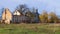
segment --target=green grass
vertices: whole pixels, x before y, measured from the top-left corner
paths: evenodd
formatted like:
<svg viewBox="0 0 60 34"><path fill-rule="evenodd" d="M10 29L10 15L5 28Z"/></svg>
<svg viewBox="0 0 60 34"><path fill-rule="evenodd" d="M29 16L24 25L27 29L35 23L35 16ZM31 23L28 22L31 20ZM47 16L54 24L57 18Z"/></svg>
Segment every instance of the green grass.
<svg viewBox="0 0 60 34"><path fill-rule="evenodd" d="M8 24L10 25L6 24L0 24L0 34L60 34L60 25L58 24Z"/></svg>

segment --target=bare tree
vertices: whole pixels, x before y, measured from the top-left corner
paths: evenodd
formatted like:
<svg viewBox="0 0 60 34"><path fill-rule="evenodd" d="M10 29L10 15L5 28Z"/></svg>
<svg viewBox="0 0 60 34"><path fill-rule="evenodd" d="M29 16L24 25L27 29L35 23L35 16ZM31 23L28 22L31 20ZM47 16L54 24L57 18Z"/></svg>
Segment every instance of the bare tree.
<svg viewBox="0 0 60 34"><path fill-rule="evenodd" d="M21 11L19 12L24 12L24 11L27 7L27 5L26 4L22 4L22 5L17 6L16 10Z"/></svg>

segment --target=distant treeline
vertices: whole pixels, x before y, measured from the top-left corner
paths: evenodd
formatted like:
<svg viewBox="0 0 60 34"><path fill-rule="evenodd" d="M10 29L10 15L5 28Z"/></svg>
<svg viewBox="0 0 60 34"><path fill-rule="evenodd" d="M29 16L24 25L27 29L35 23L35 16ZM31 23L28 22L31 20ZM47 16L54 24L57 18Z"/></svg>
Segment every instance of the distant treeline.
<svg viewBox="0 0 60 34"><path fill-rule="evenodd" d="M22 11L19 9L21 8L22 10L22 6L23 7L29 9L28 12L27 14L26 12L26 16L28 16L33 20L36 20L34 22L38 23L36 22L43 23L59 23L60 21L59 15L58 17L54 11L51 11L49 14L48 11L44 10L43 10L41 14L38 13L38 9L32 8L32 10L29 10L31 9L26 7L28 6L24 5L19 5L17 8L17 10ZM35 12L35 13L34 14L34 12ZM34 19L34 18L35 18L36 19ZM19 7L20 7L20 8L19 8Z"/></svg>
<svg viewBox="0 0 60 34"><path fill-rule="evenodd" d="M32 23L59 23L60 21L60 19L53 11L49 13L45 10L43 10L41 14L38 13L38 9L34 8L32 8L32 10L29 8L24 4L25 5L19 5L15 10L16 12L16 10L20 12L21 14L22 16L23 14L23 18L21 19L25 22ZM25 18L28 17L27 19ZM3 10L3 9L2 8L2 10ZM17 17L17 16L16 15L16 17ZM24 17L25 16L27 17ZM24 19L25 20L23 20L23 19ZM11 22L12 22L12 21L11 20Z"/></svg>

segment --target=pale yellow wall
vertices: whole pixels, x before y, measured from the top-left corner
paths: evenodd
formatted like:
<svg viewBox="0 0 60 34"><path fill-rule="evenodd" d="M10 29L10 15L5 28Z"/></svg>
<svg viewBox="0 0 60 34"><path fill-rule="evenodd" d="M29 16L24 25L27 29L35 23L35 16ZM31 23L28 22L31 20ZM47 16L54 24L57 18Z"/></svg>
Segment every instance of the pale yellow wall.
<svg viewBox="0 0 60 34"><path fill-rule="evenodd" d="M5 10L2 15L2 20L5 20L5 16L7 21L8 20L12 20L12 13L8 10L10 9L5 9L6 11L6 15L5 14Z"/></svg>

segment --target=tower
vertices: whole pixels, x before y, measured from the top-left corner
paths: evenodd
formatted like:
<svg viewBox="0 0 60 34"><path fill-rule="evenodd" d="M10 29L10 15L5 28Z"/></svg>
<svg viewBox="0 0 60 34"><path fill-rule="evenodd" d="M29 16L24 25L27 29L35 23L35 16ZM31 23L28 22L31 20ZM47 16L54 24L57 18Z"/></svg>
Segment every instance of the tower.
<svg viewBox="0 0 60 34"><path fill-rule="evenodd" d="M40 23L39 22L39 15L38 10L37 8L35 14L36 18L36 22Z"/></svg>

